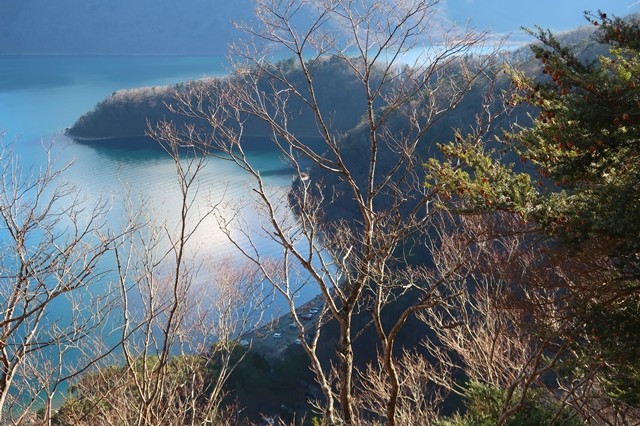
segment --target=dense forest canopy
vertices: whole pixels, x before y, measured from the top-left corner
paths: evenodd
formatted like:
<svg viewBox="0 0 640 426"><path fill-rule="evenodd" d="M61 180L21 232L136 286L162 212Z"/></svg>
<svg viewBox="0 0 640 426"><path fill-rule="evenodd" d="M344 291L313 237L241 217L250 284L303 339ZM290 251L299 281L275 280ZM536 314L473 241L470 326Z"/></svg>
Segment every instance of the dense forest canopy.
<svg viewBox="0 0 640 426"><path fill-rule="evenodd" d="M241 76L232 75L224 78L206 79L191 81L173 86L151 87L117 91L101 102L91 111L79 118L68 131L69 135L78 139L103 139L129 137L142 137L148 132L149 126L153 127L163 120L170 120L180 123L197 123L197 119L179 111L180 105L175 97L188 96L190 92L207 93L209 97L216 98L216 91L224 91L226 86L241 78ZM325 59L314 62L311 68L318 89L318 101L323 109L332 110L332 120L337 131L345 132L357 125L365 110L360 89L354 82L355 76L352 70L341 61L334 59ZM299 134L314 134L309 129L314 127L313 117L297 102L294 98L288 107L292 124ZM305 78L300 69L293 60L280 61L274 66L298 87L303 87ZM249 115L245 134L252 136L270 136L271 131L258 120ZM259 82L261 89L267 93L282 90L273 80L266 77Z"/></svg>

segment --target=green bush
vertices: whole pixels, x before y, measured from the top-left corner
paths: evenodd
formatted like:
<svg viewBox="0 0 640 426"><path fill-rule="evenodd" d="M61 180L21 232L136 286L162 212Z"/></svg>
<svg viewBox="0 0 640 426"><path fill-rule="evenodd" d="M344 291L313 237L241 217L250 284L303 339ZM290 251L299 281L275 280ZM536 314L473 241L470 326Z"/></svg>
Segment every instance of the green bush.
<svg viewBox="0 0 640 426"><path fill-rule="evenodd" d="M513 408L517 408L506 420L503 424L507 426L532 426L547 425L553 422L566 426L576 426L584 424L569 407L563 407L561 403L539 389L530 389L526 394L520 407L516 406L522 398L522 393L514 393L508 402L506 390L472 380L468 385L465 395L465 401L464 414L456 414L450 418L444 419L437 423L437 426L492 426L497 425L503 411Z"/></svg>

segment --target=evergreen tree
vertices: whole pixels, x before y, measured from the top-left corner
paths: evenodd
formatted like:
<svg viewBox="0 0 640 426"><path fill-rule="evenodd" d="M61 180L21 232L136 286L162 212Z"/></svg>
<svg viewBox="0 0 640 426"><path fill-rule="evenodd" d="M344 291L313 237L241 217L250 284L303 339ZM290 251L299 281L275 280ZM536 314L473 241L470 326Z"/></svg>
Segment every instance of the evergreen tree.
<svg viewBox="0 0 640 426"><path fill-rule="evenodd" d="M571 256L573 264L565 282L552 284L565 287L569 302L564 316L572 319L571 334L566 337L575 347L571 374L584 374L597 368L600 373L599 379L609 396L636 406L640 403L640 245L640 21L633 17L625 19L611 18L601 11L595 15L587 13L586 18L598 28L595 38L608 47L608 54L587 63L556 39L552 33L539 29L535 36L542 42L531 48L541 64L542 75L537 77L526 76L519 70L507 68L513 82L512 105L523 105L534 110L530 127L517 126L501 135L498 141L486 143L477 135L458 136L454 142L440 146L446 160L432 160L427 165L428 173L427 184L436 186L446 197L453 198L462 213L488 213L498 210L514 211L524 220L536 223L549 248L564 256Z"/></svg>

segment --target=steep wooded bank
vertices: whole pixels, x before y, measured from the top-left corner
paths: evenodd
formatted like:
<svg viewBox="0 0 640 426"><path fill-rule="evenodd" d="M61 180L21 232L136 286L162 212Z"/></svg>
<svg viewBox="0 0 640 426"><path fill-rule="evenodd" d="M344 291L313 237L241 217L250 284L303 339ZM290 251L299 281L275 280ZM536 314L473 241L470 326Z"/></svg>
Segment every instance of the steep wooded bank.
<svg viewBox="0 0 640 426"><path fill-rule="evenodd" d="M532 47L539 67L547 77L540 79L513 68L508 70L514 86L509 98L515 103L523 103L538 108L531 125L508 128L502 136L502 147L518 156L520 162L530 164L528 174L513 168L498 150L492 149L484 138L472 134L464 135L454 142L441 145L447 161L430 160L428 181L458 202L458 210L481 217L512 217L516 222L506 227L506 232L527 232L540 240L531 242L532 262L514 261L511 270L495 262L490 266L517 284L517 290L528 294L517 298L528 312L527 325L537 330L541 338L553 338L558 346L548 341L544 356L554 353L548 366L557 382L554 391L572 389L566 399L582 417L597 424L633 424L639 422L640 364L638 350L640 313L640 192L640 21L637 16L620 19L600 12L585 15L599 31L594 36L607 47L607 54L587 62L548 32L540 30L536 35L544 44Z"/></svg>

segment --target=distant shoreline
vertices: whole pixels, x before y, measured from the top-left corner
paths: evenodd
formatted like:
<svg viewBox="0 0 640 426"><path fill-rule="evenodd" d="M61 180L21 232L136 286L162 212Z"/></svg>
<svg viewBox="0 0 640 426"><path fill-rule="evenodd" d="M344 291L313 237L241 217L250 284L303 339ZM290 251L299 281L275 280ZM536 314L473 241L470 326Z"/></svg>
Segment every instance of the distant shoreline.
<svg viewBox="0 0 640 426"><path fill-rule="evenodd" d="M60 53L52 52L42 53L34 52L32 53L0 53L0 58L17 57L68 57L132 57L130 56L144 57L222 57L226 56L226 52L196 53L186 53L182 52L168 53L101 53L94 52L76 53Z"/></svg>
<svg viewBox="0 0 640 426"><path fill-rule="evenodd" d="M79 142L105 141L114 140L134 138L150 138L146 135L133 135L113 136L91 137L87 137L75 135L65 130L64 132L64 136Z"/></svg>
<svg viewBox="0 0 640 426"><path fill-rule="evenodd" d="M137 134L135 135L102 136L79 136L70 132L67 129L63 132L64 136L79 142L86 142L115 141L129 139L147 139L154 140L150 136ZM299 138L311 141L324 141L323 137L316 135L298 135ZM269 138L272 136L268 134L246 134L242 137L251 139L260 138Z"/></svg>

